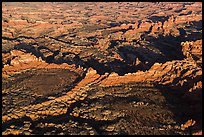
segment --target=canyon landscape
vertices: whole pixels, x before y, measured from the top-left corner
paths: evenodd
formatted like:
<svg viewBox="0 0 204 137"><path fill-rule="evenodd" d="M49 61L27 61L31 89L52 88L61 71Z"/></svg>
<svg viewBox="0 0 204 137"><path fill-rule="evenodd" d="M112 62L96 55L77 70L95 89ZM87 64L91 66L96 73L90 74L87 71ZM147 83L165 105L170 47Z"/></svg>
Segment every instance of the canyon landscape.
<svg viewBox="0 0 204 137"><path fill-rule="evenodd" d="M202 135L202 2L2 2L2 135Z"/></svg>

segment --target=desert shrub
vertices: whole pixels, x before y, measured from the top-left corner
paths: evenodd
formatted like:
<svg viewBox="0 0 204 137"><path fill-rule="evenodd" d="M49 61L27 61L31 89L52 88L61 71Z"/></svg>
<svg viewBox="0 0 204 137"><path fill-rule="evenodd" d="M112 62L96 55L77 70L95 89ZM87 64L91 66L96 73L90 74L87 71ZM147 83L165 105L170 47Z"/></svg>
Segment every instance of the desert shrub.
<svg viewBox="0 0 204 137"><path fill-rule="evenodd" d="M3 22L9 23L7 22L11 21L7 18L2 18Z"/></svg>
<svg viewBox="0 0 204 137"><path fill-rule="evenodd" d="M22 21L23 20L27 20L29 18L25 16L21 16Z"/></svg>
<svg viewBox="0 0 204 137"><path fill-rule="evenodd" d="M28 18L27 21L29 23L34 23L32 24L36 23L36 20L34 19Z"/></svg>

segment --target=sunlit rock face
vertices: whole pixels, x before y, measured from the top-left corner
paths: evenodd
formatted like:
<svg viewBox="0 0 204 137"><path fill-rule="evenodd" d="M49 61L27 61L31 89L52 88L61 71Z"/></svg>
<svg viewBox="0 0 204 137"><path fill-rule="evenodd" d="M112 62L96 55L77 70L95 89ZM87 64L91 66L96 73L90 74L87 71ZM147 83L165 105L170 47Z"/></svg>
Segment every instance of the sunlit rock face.
<svg viewBox="0 0 204 137"><path fill-rule="evenodd" d="M2 135L9 135L202 135L202 2L98 2L17 2L2 2Z"/></svg>

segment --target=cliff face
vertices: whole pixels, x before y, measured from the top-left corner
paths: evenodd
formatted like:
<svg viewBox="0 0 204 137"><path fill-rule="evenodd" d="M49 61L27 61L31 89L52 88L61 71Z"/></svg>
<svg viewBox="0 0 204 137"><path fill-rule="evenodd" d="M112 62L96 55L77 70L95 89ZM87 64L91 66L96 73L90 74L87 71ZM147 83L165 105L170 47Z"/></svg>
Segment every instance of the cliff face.
<svg viewBox="0 0 204 137"><path fill-rule="evenodd" d="M68 135L72 134L87 135L146 135L150 134L154 135L173 134L185 135L190 134L202 134L202 10L202 4L198 2L134 2L130 2L68 3L57 2L39 3L2 3L2 83L2 135L25 135L35 134L44 135Z"/></svg>

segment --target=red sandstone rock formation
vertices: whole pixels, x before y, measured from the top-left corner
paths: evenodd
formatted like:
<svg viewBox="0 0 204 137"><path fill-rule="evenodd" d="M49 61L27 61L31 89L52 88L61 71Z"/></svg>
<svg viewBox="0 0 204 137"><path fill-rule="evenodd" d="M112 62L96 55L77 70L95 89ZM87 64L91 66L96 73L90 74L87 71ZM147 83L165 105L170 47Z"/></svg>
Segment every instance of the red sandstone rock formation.
<svg viewBox="0 0 204 137"><path fill-rule="evenodd" d="M43 61L41 57L37 58L37 57L29 53L26 53L22 51L17 50L13 50L5 55L4 53L3 56L10 56L6 58L14 58L10 61L10 65L5 65L3 69L2 70L2 75L4 76L11 75L18 72L25 71L30 69L43 68L58 68L69 69L73 71L79 72L80 73L84 71L83 68L76 68L76 66L74 65L68 65L67 63L57 64L52 63L50 64Z"/></svg>
<svg viewBox="0 0 204 137"><path fill-rule="evenodd" d="M198 40L194 42L193 41L191 42L187 42L189 41L183 42L181 43L182 47L183 54L189 59L189 60L194 61L200 66L202 66L202 40Z"/></svg>

